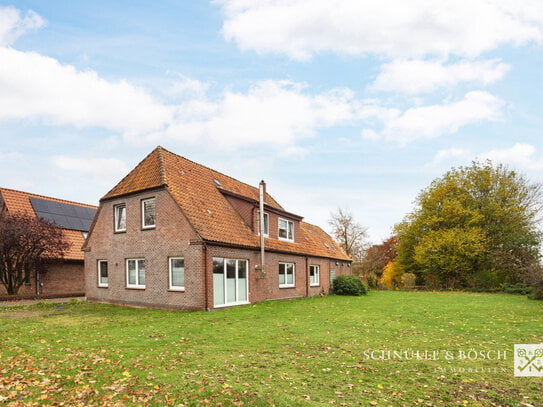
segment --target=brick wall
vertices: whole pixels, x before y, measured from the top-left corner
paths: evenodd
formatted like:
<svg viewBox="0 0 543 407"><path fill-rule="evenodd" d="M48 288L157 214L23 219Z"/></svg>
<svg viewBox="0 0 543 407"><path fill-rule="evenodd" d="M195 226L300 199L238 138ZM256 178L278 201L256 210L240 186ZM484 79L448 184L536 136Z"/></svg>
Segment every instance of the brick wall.
<svg viewBox="0 0 543 407"><path fill-rule="evenodd" d="M177 309L213 309L213 257L240 259L248 260L249 280L249 302L255 302L270 299L283 299L317 295L322 291L328 292L330 269L336 269L336 275L351 273L347 263L331 261L326 259L266 252L266 278L258 278L260 273L254 270L260 263L259 251L229 248L203 244L175 202L165 189L154 191L103 202L88 242L88 250L85 254L85 284L87 298L92 301ZM126 287L126 260L130 258L144 258L146 263L146 285L144 289L131 289ZM185 257L185 292L169 291L168 257ZM141 230L141 199L156 197L156 229ZM290 262L295 264L295 288L279 288L279 262ZM114 205L126 203L127 231L114 234ZM98 260L108 261L108 288L98 287ZM309 264L320 265L320 286L308 287ZM207 293L205 290L207 269Z"/></svg>
<svg viewBox="0 0 543 407"><path fill-rule="evenodd" d="M151 306L164 308L197 309L204 309L204 288L202 247L198 245L190 245L189 241L198 237L168 192L162 189L108 201L103 203L88 243L88 250L85 254L86 296L91 301L118 303L142 306ZM126 288L126 260L130 258L144 258L146 263L146 289L134 289ZM185 292L169 291L168 257L185 257ZM156 229L141 230L141 199L156 197ZM114 220L113 205L126 203L126 232L114 233ZM107 288L98 287L97 260L107 260L109 284Z"/></svg>
<svg viewBox="0 0 543 407"><path fill-rule="evenodd" d="M46 264L45 271L40 271L40 284L41 282L40 294L52 294L85 292L85 281L83 261L71 261L61 262L63 261Z"/></svg>
<svg viewBox="0 0 543 407"><path fill-rule="evenodd" d="M85 291L85 283L84 266L83 261L60 261L56 262L52 262L42 266L40 270L40 294L53 294L76 293L81 293ZM34 271L31 275L30 284L23 284L20 288L18 294L23 295L32 295L36 294L36 275ZM5 293L5 287L0 284L0 293Z"/></svg>
<svg viewBox="0 0 543 407"><path fill-rule="evenodd" d="M207 295L207 303L209 308L213 308L213 257L240 259L248 259L249 279L249 303L273 299L284 299L318 295L323 291L328 294L330 287L330 270L336 270L336 277L342 274L350 274L350 268L347 262L337 262L327 259L269 252L265 253L265 268L266 274L265 278L260 278L260 272L255 270L256 266L260 264L260 255L259 251L228 248L217 246L208 246L207 251L208 288ZM295 263L295 287L279 288L279 262ZM320 265L320 285L313 287L309 285L309 265Z"/></svg>

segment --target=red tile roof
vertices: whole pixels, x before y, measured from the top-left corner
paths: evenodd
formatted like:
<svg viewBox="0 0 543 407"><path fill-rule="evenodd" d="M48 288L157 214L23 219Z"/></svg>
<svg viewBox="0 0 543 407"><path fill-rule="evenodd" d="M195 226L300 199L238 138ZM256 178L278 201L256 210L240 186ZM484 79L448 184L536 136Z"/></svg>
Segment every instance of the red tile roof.
<svg viewBox="0 0 543 407"><path fill-rule="evenodd" d="M25 213L35 217L36 215L30 202L29 198L33 197L63 203L94 209L98 209L96 206L55 198L4 188L0 188L0 193L6 205L8 212L13 213ZM70 248L63 258L73 260L84 260L84 254L81 249L85 241L81 231L62 229L67 241L70 243Z"/></svg>
<svg viewBox="0 0 543 407"><path fill-rule="evenodd" d="M246 247L259 248L260 239L227 201L221 191L227 191L255 200L259 200L259 189L254 187L168 151L159 146L154 150L132 171L101 199L104 200L156 187L165 187L182 210L200 237L206 241ZM297 236L295 243L266 238L266 248L291 253L345 260L350 260L328 234L318 227L305 222L300 222L301 236ZM284 211L280 204L271 195L266 194L265 199L266 205Z"/></svg>

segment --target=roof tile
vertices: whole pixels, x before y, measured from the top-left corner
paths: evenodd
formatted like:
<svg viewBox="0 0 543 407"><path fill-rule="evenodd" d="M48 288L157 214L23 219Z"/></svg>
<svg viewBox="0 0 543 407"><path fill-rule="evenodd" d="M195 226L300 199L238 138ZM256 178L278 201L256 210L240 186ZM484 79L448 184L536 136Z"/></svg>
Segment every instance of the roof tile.
<svg viewBox="0 0 543 407"><path fill-rule="evenodd" d="M229 203L221 192L222 189L255 200L259 200L259 189L254 187L168 151L159 146L152 152L116 186L102 198L103 200L164 185L202 239L207 241L258 248L261 240L245 222ZM266 238L266 248L292 253L346 260L351 260L339 247L328 234L318 227L305 222L300 222L301 235L295 243ZM266 205L285 211L272 196L266 193L265 199Z"/></svg>
<svg viewBox="0 0 543 407"><path fill-rule="evenodd" d="M25 213L35 217L36 215L29 199L32 197L89 208L93 209L97 209L97 207L92 205L54 198L5 188L0 188L0 193L3 198L9 213ZM70 244L70 248L65 254L64 258L74 260L84 260L84 254L81 248L85 240L81 231L62 229L67 242Z"/></svg>

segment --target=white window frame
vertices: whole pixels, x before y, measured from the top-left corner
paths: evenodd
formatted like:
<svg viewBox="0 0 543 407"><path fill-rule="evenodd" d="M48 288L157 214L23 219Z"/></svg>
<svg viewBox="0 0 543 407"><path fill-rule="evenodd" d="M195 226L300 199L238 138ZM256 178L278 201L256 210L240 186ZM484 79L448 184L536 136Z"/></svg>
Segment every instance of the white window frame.
<svg viewBox="0 0 543 407"><path fill-rule="evenodd" d="M278 239L280 240L292 242L294 241L294 222L290 220L282 218L278 218ZM281 226L281 221L283 221L287 223L287 230L286 228L287 234L287 238L285 238L280 236ZM292 237L290 238L288 237L289 233L289 224L292 225Z"/></svg>
<svg viewBox="0 0 543 407"><path fill-rule="evenodd" d="M316 287L314 286L320 286L320 265L310 265L310 286ZM311 279L311 272L312 268L314 271L314 280L316 280L312 282Z"/></svg>
<svg viewBox="0 0 543 407"><path fill-rule="evenodd" d="M151 229L156 227L156 197L151 197L153 198L149 198L141 200L141 213L142 225L142 229ZM146 225L145 222L145 203L149 201L154 201L155 205L155 211L154 224L150 225Z"/></svg>
<svg viewBox="0 0 543 407"><path fill-rule="evenodd" d="M174 291L185 291L185 285L181 286L174 286L173 284L172 271L173 273L172 261L175 260L183 260L183 280L185 277L185 270L184 257L170 257L168 258L169 270L169 290Z"/></svg>
<svg viewBox="0 0 543 407"><path fill-rule="evenodd" d="M103 283L102 281L101 268L101 264L105 263L106 265L108 264L107 260L99 260L97 261L98 281L98 287L102 288L106 288L108 287L108 283ZM109 267L108 270L108 274L107 278L109 283Z"/></svg>
<svg viewBox="0 0 543 407"><path fill-rule="evenodd" d="M145 264L145 258L129 258L131 259L126 259L125 265L126 271L126 287L128 288L145 289L147 285L143 284L138 284L140 283L139 278L139 269L138 262L142 260ZM129 270L128 263L131 261L135 261L136 267L136 284L130 284L129 281ZM145 269L146 269L146 265L145 265ZM146 274L146 270L145 271Z"/></svg>
<svg viewBox="0 0 543 407"><path fill-rule="evenodd" d="M285 270L284 268L285 274L285 283L287 280L286 275L287 277L286 269L287 271L286 266L288 265L292 265L293 273L293 280L292 284L288 284L288 283L283 284L279 283L279 288L290 288L295 287L296 281L296 268L294 263L290 262L279 262L279 274L277 275L281 275L281 265L285 265Z"/></svg>
<svg viewBox="0 0 543 407"><path fill-rule="evenodd" d="M249 304L249 259L243 259L225 258L217 257L217 259L222 259L223 263L223 290L225 302L226 303L222 304L215 304L216 299L214 297L214 308L219 308L232 306L239 305ZM227 261L236 261L236 270L235 285L237 290L239 286L239 265L241 262L245 263L246 277L246 290L245 294L246 300L244 301L226 302L228 296L227 281Z"/></svg>
<svg viewBox="0 0 543 407"><path fill-rule="evenodd" d="M264 213L264 226L268 225L267 226L267 228L265 226L264 231L264 237L269 237L269 214L265 212ZM257 219L258 231L258 235L260 235L260 211L257 211Z"/></svg>
<svg viewBox="0 0 543 407"><path fill-rule="evenodd" d="M114 231L117 232L125 232L126 230L126 224L127 216L126 204L124 203L120 204L114 205ZM123 228L118 228L119 220L119 214L118 210L121 208L124 208L125 227Z"/></svg>

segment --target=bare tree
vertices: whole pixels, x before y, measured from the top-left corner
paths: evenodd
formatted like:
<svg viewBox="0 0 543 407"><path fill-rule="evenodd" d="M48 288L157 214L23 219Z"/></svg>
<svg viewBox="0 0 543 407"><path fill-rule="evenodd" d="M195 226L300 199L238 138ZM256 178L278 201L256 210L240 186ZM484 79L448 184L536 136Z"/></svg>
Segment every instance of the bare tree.
<svg viewBox="0 0 543 407"><path fill-rule="evenodd" d="M50 259L62 258L65 252L71 246L65 240L62 230L52 223L40 218L36 218L26 214L10 214L5 211L0 214L0 283L5 286L8 294L17 294L19 289L30 276L37 264L43 260Z"/></svg>
<svg viewBox="0 0 543 407"><path fill-rule="evenodd" d="M332 234L338 243L349 257L356 261L360 260L366 243L367 233L367 229L357 222L356 222L351 213L344 209L338 208L337 212L332 212L330 216L329 223L332 229Z"/></svg>

